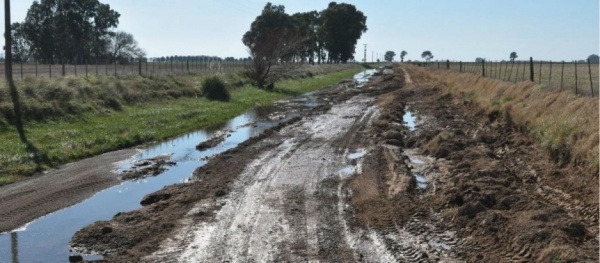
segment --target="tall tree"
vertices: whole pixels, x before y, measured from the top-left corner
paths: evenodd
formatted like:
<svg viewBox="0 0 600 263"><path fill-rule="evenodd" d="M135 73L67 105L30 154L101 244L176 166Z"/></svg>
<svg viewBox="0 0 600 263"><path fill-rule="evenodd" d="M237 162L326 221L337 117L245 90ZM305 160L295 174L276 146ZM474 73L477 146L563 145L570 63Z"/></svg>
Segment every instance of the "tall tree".
<svg viewBox="0 0 600 263"><path fill-rule="evenodd" d="M514 51L510 53L510 58L511 62L515 62L513 61L518 57L516 52Z"/></svg>
<svg viewBox="0 0 600 263"><path fill-rule="evenodd" d="M296 27L297 35L304 41L303 47L299 52L299 56L302 61L308 60L309 63L314 64L314 58L318 48L317 37L317 30L319 27L319 13L315 11L310 12L298 13L292 15L293 21Z"/></svg>
<svg viewBox="0 0 600 263"><path fill-rule="evenodd" d="M354 57L355 48L358 40L367 29L366 21L367 17L353 5L344 3L338 4L335 2L331 2L327 9L323 10L321 14L321 22L320 35L324 44L324 48L328 50L329 56L329 60L333 62L346 62Z"/></svg>
<svg viewBox="0 0 600 263"><path fill-rule="evenodd" d="M392 61L396 54L394 53L396 52L391 51L387 51L384 56L384 59L389 62L393 62Z"/></svg>
<svg viewBox="0 0 600 263"><path fill-rule="evenodd" d="M306 40L299 38L293 18L285 13L285 7L282 5L273 5L269 2L265 6L261 13L251 25L250 30L244 34L242 41L248 48L253 60L250 67L247 72L248 77L253 81L256 86L270 88L279 75L272 71L275 64L279 63L286 66L301 49ZM282 66L277 70L283 70L286 68Z"/></svg>
<svg viewBox="0 0 600 263"><path fill-rule="evenodd" d="M599 63L600 61L600 57L598 55L594 54L593 54L589 56L588 57L588 61L591 63Z"/></svg>
<svg viewBox="0 0 600 263"><path fill-rule="evenodd" d="M402 50L400 54L401 62L403 62L404 58L407 54L407 52L403 50L403 52Z"/></svg>
<svg viewBox="0 0 600 263"><path fill-rule="evenodd" d="M14 62L25 62L29 60L31 53L31 43L25 37L22 23L14 23L11 25L12 43L12 57Z"/></svg>
<svg viewBox="0 0 600 263"><path fill-rule="evenodd" d="M118 62L122 63L126 63L132 59L143 57L145 54L143 50L138 46L137 42L131 34L121 31L115 33L111 39L107 49L110 55L109 63Z"/></svg>
<svg viewBox="0 0 600 263"><path fill-rule="evenodd" d="M428 62L434 57L435 56L433 56L431 51L427 50L428 51L424 51L421 56L424 59Z"/></svg>
<svg viewBox="0 0 600 263"><path fill-rule="evenodd" d="M117 26L120 14L111 9L109 5L101 3L97 0L42 0L39 2L35 0L27 13L23 26L25 38L31 43L33 55L38 59L42 59L52 62L58 60L74 62L93 56L104 54L109 39L112 34L111 29Z"/></svg>

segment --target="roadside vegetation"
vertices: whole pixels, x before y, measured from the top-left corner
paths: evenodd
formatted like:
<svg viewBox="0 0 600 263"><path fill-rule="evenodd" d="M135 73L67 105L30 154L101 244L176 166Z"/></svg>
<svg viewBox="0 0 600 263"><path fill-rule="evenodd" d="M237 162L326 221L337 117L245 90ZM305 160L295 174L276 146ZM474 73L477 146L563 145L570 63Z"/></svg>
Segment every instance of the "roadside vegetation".
<svg viewBox="0 0 600 263"><path fill-rule="evenodd" d="M597 176L599 171L599 134L598 127L599 117L598 110L599 104L597 99L584 96L578 96L567 90L548 90L533 82L528 82L511 83L470 74L463 74L447 71L436 71L432 74L421 68L414 68L415 72L423 72L416 78L426 78L431 75L431 81L438 81L444 83L452 93L459 95L463 103L477 106L483 109L491 116L502 116L515 128L520 129L531 134L559 165L564 167L569 166L579 169L581 175L592 176Z"/></svg>
<svg viewBox="0 0 600 263"><path fill-rule="evenodd" d="M134 146L163 139L216 124L240 114L257 105L266 105L281 99L319 89L348 78L363 69L355 64L299 67L276 83L276 89L269 91L251 86L249 80L240 74L222 74L217 77L223 82L230 97L229 101L210 100L203 96L201 83L212 76L201 75L101 77L95 76L52 79L27 79L17 84L21 92L26 132L30 142L37 148L42 156L32 156L20 140L12 122L11 102L4 95L0 96L0 106L3 116L0 120L0 144L4 146L0 156L0 185L10 183L41 170L110 151ZM3 84L0 88L0 94L7 94L7 89Z"/></svg>

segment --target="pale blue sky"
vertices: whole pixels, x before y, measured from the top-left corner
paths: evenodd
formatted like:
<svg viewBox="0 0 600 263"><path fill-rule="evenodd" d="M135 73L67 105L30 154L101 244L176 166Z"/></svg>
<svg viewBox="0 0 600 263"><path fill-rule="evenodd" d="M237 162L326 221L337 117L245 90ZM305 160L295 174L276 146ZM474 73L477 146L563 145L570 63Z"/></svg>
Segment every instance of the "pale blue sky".
<svg viewBox="0 0 600 263"><path fill-rule="evenodd" d="M371 60L371 51L381 54L390 49L398 54L404 49L408 52L406 59L420 59L420 54L425 50L431 50L436 59L445 59L469 61L482 57L492 60L508 59L510 51L516 51L521 59L532 56L536 59L553 60L585 59L591 53L599 54L599 0L378 0L353 0L344 2L353 4L367 16L368 30L358 42L356 56L359 61L363 56L363 44L368 44L368 60ZM251 0L99 0L121 13L119 29L132 33L149 56L182 55L209 55L243 57L247 56L247 51L241 40L242 36L249 28L250 24L260 12L267 1ZM288 13L325 9L330 1L314 0L280 0L271 3L285 5ZM12 0L12 21L23 21L32 0ZM0 10L4 14L3 5Z"/></svg>

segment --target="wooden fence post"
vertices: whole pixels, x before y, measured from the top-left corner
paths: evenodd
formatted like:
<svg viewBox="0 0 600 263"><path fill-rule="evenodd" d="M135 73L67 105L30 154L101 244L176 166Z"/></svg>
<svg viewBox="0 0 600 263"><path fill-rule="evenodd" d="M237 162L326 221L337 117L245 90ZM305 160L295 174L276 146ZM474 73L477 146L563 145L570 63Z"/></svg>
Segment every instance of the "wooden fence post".
<svg viewBox="0 0 600 263"><path fill-rule="evenodd" d="M49 69L49 78L52 78L52 63L50 62L48 63Z"/></svg>
<svg viewBox="0 0 600 263"><path fill-rule="evenodd" d="M36 60L35 65L35 73L37 79L38 76L38 63Z"/></svg>
<svg viewBox="0 0 600 263"><path fill-rule="evenodd" d="M510 81L512 76L512 72L514 67L514 60L511 64L510 72L508 77L508 81Z"/></svg>
<svg viewBox="0 0 600 263"><path fill-rule="evenodd" d="M550 87L551 83L552 69L552 63L553 65L552 61L548 62L550 63L549 80L548 84Z"/></svg>
<svg viewBox="0 0 600 263"><path fill-rule="evenodd" d="M482 76L485 77L486 77L485 66L485 61L486 60L482 59Z"/></svg>
<svg viewBox="0 0 600 263"><path fill-rule="evenodd" d="M521 64L518 60L517 63L517 67L515 76L514 83L516 83L518 78L520 65Z"/></svg>
<svg viewBox="0 0 600 263"><path fill-rule="evenodd" d="M540 60L539 67L540 65L539 72L538 83L541 84L541 80L542 74L541 76L542 70L542 60Z"/></svg>
<svg viewBox="0 0 600 263"><path fill-rule="evenodd" d="M530 81L533 82L534 82L534 74L533 59L534 58L530 57Z"/></svg>
<svg viewBox="0 0 600 263"><path fill-rule="evenodd" d="M461 72L462 74L463 70L462 61L459 61L459 72ZM244 62L245 64L245 61Z"/></svg>
<svg viewBox="0 0 600 263"><path fill-rule="evenodd" d="M450 68L450 63L448 59L446 62L446 67L448 71Z"/></svg>
<svg viewBox="0 0 600 263"><path fill-rule="evenodd" d="M61 64L62 64L62 76L64 77L66 73L65 70L65 66L64 59Z"/></svg>
<svg viewBox="0 0 600 263"><path fill-rule="evenodd" d="M587 61L589 73L590 85L590 89L592 96L593 98L594 96L593 85L591 69L590 60L588 57Z"/></svg>
<svg viewBox="0 0 600 263"><path fill-rule="evenodd" d="M562 91L563 86L563 82L564 68L565 63L563 59L562 63L561 76L561 81L560 88Z"/></svg>
<svg viewBox="0 0 600 263"><path fill-rule="evenodd" d="M573 62L575 63L575 92L577 96L578 94L578 88L577 73L577 61Z"/></svg>

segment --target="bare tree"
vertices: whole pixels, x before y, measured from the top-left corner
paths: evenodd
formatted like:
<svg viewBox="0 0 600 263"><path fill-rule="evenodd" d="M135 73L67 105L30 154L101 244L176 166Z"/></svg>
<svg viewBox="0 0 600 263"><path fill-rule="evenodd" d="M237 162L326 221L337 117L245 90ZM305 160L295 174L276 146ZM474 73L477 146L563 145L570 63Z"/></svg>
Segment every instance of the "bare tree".
<svg viewBox="0 0 600 263"><path fill-rule="evenodd" d="M132 34L126 33L128 32L119 31L112 36L108 45L108 52L110 55L110 63L118 61L122 63L126 63L130 61L131 58L137 58L145 56L145 52L139 47L137 42L134 38Z"/></svg>

